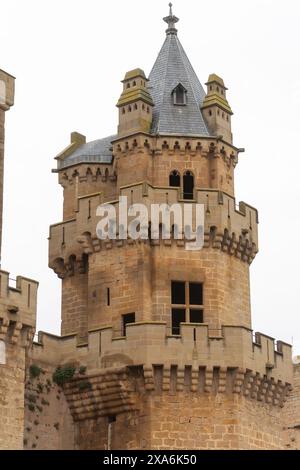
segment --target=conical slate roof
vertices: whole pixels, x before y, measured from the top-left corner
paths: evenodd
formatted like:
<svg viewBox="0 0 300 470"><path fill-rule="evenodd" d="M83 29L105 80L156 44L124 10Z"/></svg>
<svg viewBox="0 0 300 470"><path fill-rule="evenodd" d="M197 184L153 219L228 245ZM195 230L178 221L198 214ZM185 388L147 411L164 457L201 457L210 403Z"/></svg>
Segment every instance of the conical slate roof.
<svg viewBox="0 0 300 470"><path fill-rule="evenodd" d="M177 36L177 31L174 26L178 19L174 16L170 9L170 15L163 20L168 23L167 36L149 76L149 90L155 105L153 111L153 116L152 133L159 134L171 134L200 135L209 136L200 108L205 97L205 92ZM186 105L182 106L174 105L172 92L179 83L186 89Z"/></svg>

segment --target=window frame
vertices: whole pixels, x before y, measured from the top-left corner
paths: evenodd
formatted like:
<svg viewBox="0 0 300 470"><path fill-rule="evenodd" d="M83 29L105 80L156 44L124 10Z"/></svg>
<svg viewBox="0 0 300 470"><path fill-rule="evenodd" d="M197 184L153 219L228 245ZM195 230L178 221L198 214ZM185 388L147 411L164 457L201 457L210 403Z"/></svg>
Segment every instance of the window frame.
<svg viewBox="0 0 300 470"><path fill-rule="evenodd" d="M135 312L128 312L130 313L123 314L122 317L122 336L125 337L126 335L126 325L135 323L136 321L136 317ZM129 316L132 315L134 316L134 321L129 322L125 322L125 318Z"/></svg>
<svg viewBox="0 0 300 470"><path fill-rule="evenodd" d="M187 104L187 91L185 87L180 83L173 89L172 93L173 103L176 106L186 106ZM182 91L183 102L178 102L177 97L177 92L179 89L181 93Z"/></svg>
<svg viewBox="0 0 300 470"><path fill-rule="evenodd" d="M200 310L202 313L202 322L197 322L199 324L204 323L204 302L205 304L204 295L204 282L191 281L173 280L171 282L171 287L170 291L171 295L171 325L172 335L177 336L181 334L179 325L179 333L174 333L173 320L173 310L185 310L185 321L182 323L191 323L190 319L191 315L190 311ZM173 304L172 293L172 283L179 282L184 283L185 287L185 304ZM190 284L197 284L201 285L202 293L202 304L190 304Z"/></svg>

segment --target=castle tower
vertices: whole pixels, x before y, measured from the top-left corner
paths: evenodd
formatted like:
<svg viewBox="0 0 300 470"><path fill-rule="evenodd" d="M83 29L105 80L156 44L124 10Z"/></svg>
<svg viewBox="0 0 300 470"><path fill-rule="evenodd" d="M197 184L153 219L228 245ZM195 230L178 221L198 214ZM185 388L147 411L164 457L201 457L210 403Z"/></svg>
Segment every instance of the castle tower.
<svg viewBox="0 0 300 470"><path fill-rule="evenodd" d="M14 84L15 78L9 74L0 69L0 266L1 264L1 258L2 236L2 227L3 205L3 190L4 168L4 151L5 129L5 113L14 103Z"/></svg>
<svg viewBox="0 0 300 470"><path fill-rule="evenodd" d="M63 388L74 420L75 436L74 447L80 449L114 449L147 448L157 449L278 448L283 446L281 409L289 392L292 376L290 346L259 333L254 336L251 327L249 268L258 251L257 210L242 201L237 208L234 193L234 172L240 150L233 145L231 134L231 110L226 100L224 82L214 74L210 76L206 94L178 38L175 25L178 21L170 5L170 14L163 19L167 23L166 38L147 81L140 68L125 75L123 92L119 101L119 126L117 135L87 143L77 136L58 158L59 181L64 186L64 221L50 227L49 248L49 265L62 280L62 340L44 337L35 356L47 362L47 347L52 346L59 354L60 364L76 363L87 367L85 380L89 380L89 389L83 391L81 377L75 377ZM108 202L119 211L119 196L127 196L128 205L138 203L149 208L154 203L203 204L205 213L203 250L187 251L185 238L134 239L128 232L125 239L98 239L96 228L99 221L97 210L100 203ZM149 114L143 107L149 105Z"/></svg>
<svg viewBox="0 0 300 470"><path fill-rule="evenodd" d="M15 283L11 282L8 272L0 270L0 406L1 410L0 417L0 449L23 449L24 421L24 405L26 361L29 347L32 343L35 328L37 293L38 282L18 276ZM4 133L5 113L14 103L14 78L0 69L0 247L1 249L2 226L3 188L4 153Z"/></svg>

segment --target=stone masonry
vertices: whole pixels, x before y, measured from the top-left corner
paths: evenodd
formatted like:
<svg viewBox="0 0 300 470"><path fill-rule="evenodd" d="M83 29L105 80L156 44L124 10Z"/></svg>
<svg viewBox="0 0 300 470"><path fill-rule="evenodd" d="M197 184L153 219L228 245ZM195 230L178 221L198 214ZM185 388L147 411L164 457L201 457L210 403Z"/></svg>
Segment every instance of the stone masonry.
<svg viewBox="0 0 300 470"><path fill-rule="evenodd" d="M8 272L0 271L0 449L51 449L299 449L299 365L293 365L290 345L264 334L252 332L249 269L258 251L258 212L246 202L235 203L234 172L242 150L234 146L231 126L233 113L226 97L227 89L222 78L215 74L209 76L205 92L177 36L177 19L170 6L165 41L149 76L139 68L126 72L117 104L119 120L116 134L91 142L78 132L72 132L69 146L56 157L58 180L63 189L63 220L51 226L49 234L49 266L62 281L61 337L41 332L34 343L37 283L19 276L15 288L10 285ZM186 250L187 236L174 219L169 239L162 238L163 218L155 234L150 223L147 227L149 238L135 240L127 230L125 239L115 238L99 239L97 207L105 202L115 209L120 223L124 213L119 213L121 196L125 197L129 204L138 203L150 210L153 204L203 205L204 211L204 245L201 250ZM4 112L13 102L13 78L0 70L0 83L9 99L0 105L0 185L3 179Z"/></svg>

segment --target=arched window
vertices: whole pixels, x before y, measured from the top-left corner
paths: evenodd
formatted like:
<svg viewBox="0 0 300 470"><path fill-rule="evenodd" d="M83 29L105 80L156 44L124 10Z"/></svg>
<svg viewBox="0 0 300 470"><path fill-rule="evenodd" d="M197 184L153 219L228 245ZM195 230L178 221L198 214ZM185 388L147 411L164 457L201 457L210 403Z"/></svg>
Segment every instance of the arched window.
<svg viewBox="0 0 300 470"><path fill-rule="evenodd" d="M180 175L178 171L176 170L174 170L170 173L169 178L169 186L174 187L180 187Z"/></svg>
<svg viewBox="0 0 300 470"><path fill-rule="evenodd" d="M130 87L130 83L127 83L127 84L126 88L129 89Z"/></svg>
<svg viewBox="0 0 300 470"><path fill-rule="evenodd" d="M133 86L136 86L136 81L133 81Z"/></svg>
<svg viewBox="0 0 300 470"><path fill-rule="evenodd" d="M134 107L134 109L137 110L138 108L137 104L135 102Z"/></svg>
<svg viewBox="0 0 300 470"><path fill-rule="evenodd" d="M186 199L193 199L194 195L194 178L193 174L189 171L186 171L183 177L183 198Z"/></svg>
<svg viewBox="0 0 300 470"><path fill-rule="evenodd" d="M187 104L187 90L180 84L178 84L174 89L172 92L173 97L173 101L174 105L179 105L183 106Z"/></svg>

